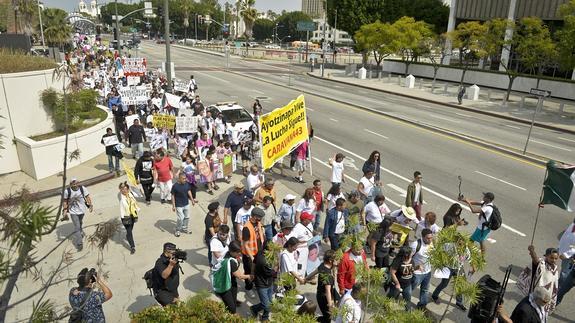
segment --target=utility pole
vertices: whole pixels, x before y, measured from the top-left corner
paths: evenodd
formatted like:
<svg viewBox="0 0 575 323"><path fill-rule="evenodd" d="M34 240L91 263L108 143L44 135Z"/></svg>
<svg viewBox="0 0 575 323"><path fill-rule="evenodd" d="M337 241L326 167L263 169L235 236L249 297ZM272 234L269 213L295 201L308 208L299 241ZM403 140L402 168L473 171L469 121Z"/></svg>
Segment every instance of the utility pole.
<svg viewBox="0 0 575 323"><path fill-rule="evenodd" d="M45 41L43 28L42 19L42 11L40 5L39 0L37 0L37 4L39 13L39 21L41 34L41 38L42 46L45 47Z"/></svg>
<svg viewBox="0 0 575 323"><path fill-rule="evenodd" d="M199 41L198 40L198 34L197 30L198 26L197 27L198 19L198 15L199 14L195 13L195 25L194 29L195 33L195 42Z"/></svg>
<svg viewBox="0 0 575 323"><path fill-rule="evenodd" d="M166 62L165 62L167 81L167 92L171 92L172 88L171 62L170 47L170 30L169 7L169 0L164 0L164 12L163 10L164 18L164 36L166 48Z"/></svg>
<svg viewBox="0 0 575 323"><path fill-rule="evenodd" d="M116 32L115 37L117 49L120 57L121 57L121 48L120 39L119 20L117 2L117 0L115 0L115 24Z"/></svg>
<svg viewBox="0 0 575 323"><path fill-rule="evenodd" d="M325 0L324 16L323 31L323 40L324 40L322 44L322 54L323 60L322 58L321 73L321 77L324 77L324 73L326 57L326 47L327 41L326 37L327 17L327 0Z"/></svg>

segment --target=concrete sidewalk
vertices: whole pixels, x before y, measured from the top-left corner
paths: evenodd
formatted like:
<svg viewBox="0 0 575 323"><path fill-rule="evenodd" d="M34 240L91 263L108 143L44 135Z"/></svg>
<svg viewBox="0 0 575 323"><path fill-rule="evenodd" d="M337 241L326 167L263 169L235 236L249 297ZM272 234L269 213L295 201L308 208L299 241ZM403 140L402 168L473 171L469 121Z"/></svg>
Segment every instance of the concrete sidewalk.
<svg viewBox="0 0 575 323"><path fill-rule="evenodd" d="M494 116L530 124L538 100L521 93L512 92L510 99L505 107L502 103L505 92L501 90L487 89L480 89L479 101L472 101L464 98L462 105L458 105L457 98L458 85L453 83L447 83L443 81L437 81L432 94L431 90L432 80L416 78L415 88L409 89L403 86L404 76L385 76L381 78L370 78L362 80L350 75L346 75L345 71L336 69L326 69L323 78L337 82L358 86L415 99ZM542 110L536 115L536 124L546 128L575 133L575 102L560 100L550 99L545 101ZM321 78L321 71L317 69L306 74L314 77Z"/></svg>

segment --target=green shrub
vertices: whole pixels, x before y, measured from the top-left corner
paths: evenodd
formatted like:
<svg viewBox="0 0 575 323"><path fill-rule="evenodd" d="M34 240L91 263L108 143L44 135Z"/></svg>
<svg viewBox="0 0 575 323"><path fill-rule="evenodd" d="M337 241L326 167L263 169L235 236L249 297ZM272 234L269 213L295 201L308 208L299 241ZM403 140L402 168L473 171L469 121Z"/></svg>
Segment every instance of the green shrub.
<svg viewBox="0 0 575 323"><path fill-rule="evenodd" d="M54 68L57 66L55 62L48 58L29 55L22 51L0 48L0 74L40 70L44 70Z"/></svg>
<svg viewBox="0 0 575 323"><path fill-rule="evenodd" d="M83 89L77 92L67 93L66 97L52 88L44 90L41 94L41 99L55 125L55 130L58 132L64 131L65 121L65 114L64 103L66 102L68 109L68 120L69 132L77 131L86 127L83 120L92 119L97 119L101 121L105 119L107 114L97 107L97 92L93 90Z"/></svg>

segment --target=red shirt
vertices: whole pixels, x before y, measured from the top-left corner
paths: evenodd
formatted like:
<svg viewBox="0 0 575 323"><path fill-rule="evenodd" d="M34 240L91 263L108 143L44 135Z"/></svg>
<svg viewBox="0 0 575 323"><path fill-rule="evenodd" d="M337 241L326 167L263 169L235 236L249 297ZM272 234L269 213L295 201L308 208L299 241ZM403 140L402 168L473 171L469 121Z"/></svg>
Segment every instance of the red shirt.
<svg viewBox="0 0 575 323"><path fill-rule="evenodd" d="M351 249L350 251L345 252L340 263L338 267L337 279L338 285L340 290L348 289L348 290L352 289L352 288L355 283L355 267L356 263L350 258ZM363 263L367 269L367 264L366 255L363 249L361 256Z"/></svg>
<svg viewBox="0 0 575 323"><path fill-rule="evenodd" d="M172 174L173 164L170 158L165 156L162 160L154 162L154 168L156 169L159 183L160 182L166 182L171 179L172 179Z"/></svg>
<svg viewBox="0 0 575 323"><path fill-rule="evenodd" d="M320 211L322 210L323 198L323 192L320 190L318 190L314 189L313 191L315 202L316 200L316 211Z"/></svg>

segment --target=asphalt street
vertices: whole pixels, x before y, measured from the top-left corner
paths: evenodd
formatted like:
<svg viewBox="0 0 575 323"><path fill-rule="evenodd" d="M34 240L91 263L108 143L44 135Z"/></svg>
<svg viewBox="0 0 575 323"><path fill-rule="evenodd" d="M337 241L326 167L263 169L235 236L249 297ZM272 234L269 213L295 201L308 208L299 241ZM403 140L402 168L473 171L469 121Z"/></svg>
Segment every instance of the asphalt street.
<svg viewBox="0 0 575 323"><path fill-rule="evenodd" d="M440 219L457 196L458 174L463 178L462 193L473 199L481 199L481 192L491 191L495 193L495 201L503 215L504 227L492 234L488 245L486 273L500 280L507 265L513 265L513 280L530 261L527 249L531 237L545 169L540 166L460 140L338 102L344 101L367 105L394 114L511 147L522 148L527 132L525 125L469 112L461 112L441 106L344 85L339 85L301 75L287 75L291 67L283 64L240 60L234 57L229 58L232 73L224 71L225 58L172 47L172 58L176 66L176 75L181 79L187 79L193 73L199 85L199 93L206 105L219 101L237 101L250 111L254 99L259 97L266 112L282 106L298 95L299 91L269 83L273 82L287 85L290 81L298 87L334 98L326 99L306 93L306 106L316 134L311 146L312 176L308 173L305 179L310 182L317 177L328 183L330 174L327 160L339 151L346 155L346 192L355 186L360 177L362 163L374 149L382 153L382 179L385 184L384 192L389 206L393 209L404 203L406 188L415 170L421 171L424 177L425 201L424 211L435 211ZM535 127L532 138L545 144L530 143L530 151L536 154L572 162L575 136ZM559 235L574 216L553 206L546 206L541 213L535 237L535 246L541 255L546 247L557 247ZM164 46L144 42L141 52L149 61L149 67L158 67L164 56ZM552 321L569 321L568 317L575 317L575 309L566 305L572 303L575 297L572 292L552 317ZM510 311L521 297L512 282L506 295L506 306ZM470 232L475 228L476 218L466 211L465 216L471 224L464 229ZM301 191L301 184L285 183L295 191ZM267 81L256 80L254 76Z"/></svg>

